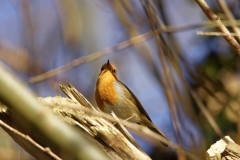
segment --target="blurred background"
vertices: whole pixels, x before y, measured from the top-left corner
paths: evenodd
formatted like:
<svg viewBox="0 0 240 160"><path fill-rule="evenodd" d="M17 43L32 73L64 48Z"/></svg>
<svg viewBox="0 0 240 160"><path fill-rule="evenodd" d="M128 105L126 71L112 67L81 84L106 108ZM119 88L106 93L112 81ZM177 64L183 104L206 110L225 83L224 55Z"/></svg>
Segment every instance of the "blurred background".
<svg viewBox="0 0 240 160"><path fill-rule="evenodd" d="M215 27L208 25L206 16L194 0L153 0L152 6L159 21L161 44L162 55L158 49L159 45L152 34L145 35L152 29L143 6L140 0L54 0L0 0L0 62L32 91L38 96L43 97L60 95L65 96L58 86L59 83L64 84L71 83L96 107L96 103L94 97L95 85L101 66L108 60L117 67L117 73L119 80L129 87L141 102L153 121L170 140L204 159L206 150L214 143L225 135L229 135L236 143L240 144L240 123L239 119L240 113L240 82L239 65L240 60L237 54L221 36L207 36L197 35L195 31L218 31ZM0 128L0 154L3 159L34 159L12 140L4 131ZM33 82L34 77L71 62L78 58L84 58L83 63L49 78ZM224 20L228 19L219 0L207 0L208 4L213 11ZM240 1L232 0L226 0L225 6L229 7L231 13L235 19L240 19ZM144 150L154 158L157 152L151 144L133 133ZM139 44L133 37L140 35L144 38ZM101 55L103 52L108 54Z"/></svg>

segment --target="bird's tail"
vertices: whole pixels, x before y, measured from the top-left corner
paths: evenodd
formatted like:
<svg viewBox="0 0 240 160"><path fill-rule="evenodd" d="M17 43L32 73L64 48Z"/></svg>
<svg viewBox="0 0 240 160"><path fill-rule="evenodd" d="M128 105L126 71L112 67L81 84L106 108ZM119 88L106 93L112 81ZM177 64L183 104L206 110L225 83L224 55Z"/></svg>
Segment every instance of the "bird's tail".
<svg viewBox="0 0 240 160"><path fill-rule="evenodd" d="M147 127L154 132L160 135L168 141L170 140L156 127L153 123L149 121L150 122L146 124ZM167 146L169 145L163 142L161 142L163 145Z"/></svg>

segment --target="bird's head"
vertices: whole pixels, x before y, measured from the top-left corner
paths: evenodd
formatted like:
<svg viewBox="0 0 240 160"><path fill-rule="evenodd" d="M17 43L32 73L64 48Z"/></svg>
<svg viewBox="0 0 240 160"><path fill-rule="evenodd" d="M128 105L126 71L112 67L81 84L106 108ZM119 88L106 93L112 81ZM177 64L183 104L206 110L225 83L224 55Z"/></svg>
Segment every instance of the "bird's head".
<svg viewBox="0 0 240 160"><path fill-rule="evenodd" d="M117 79L116 72L116 67L110 63L109 59L107 62L108 63L106 63L101 67L101 71L99 75L99 76L105 74L103 73L111 72L113 76Z"/></svg>

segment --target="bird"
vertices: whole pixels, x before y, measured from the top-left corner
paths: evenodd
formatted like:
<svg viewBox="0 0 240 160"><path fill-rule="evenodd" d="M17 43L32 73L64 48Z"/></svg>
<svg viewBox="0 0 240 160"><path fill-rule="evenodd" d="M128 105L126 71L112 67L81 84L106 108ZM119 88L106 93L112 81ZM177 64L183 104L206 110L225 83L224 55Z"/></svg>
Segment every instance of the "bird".
<svg viewBox="0 0 240 160"><path fill-rule="evenodd" d="M117 73L116 67L108 60L107 63L103 64L101 68L101 70L96 83L95 98L97 104L100 110L104 112L109 114L113 111L117 117L124 119L128 119L128 121L147 127L154 132L160 135L168 140L168 139L153 123L148 114L145 110L141 103L129 88L119 80L116 73ZM166 147L168 145L164 143L163 143Z"/></svg>

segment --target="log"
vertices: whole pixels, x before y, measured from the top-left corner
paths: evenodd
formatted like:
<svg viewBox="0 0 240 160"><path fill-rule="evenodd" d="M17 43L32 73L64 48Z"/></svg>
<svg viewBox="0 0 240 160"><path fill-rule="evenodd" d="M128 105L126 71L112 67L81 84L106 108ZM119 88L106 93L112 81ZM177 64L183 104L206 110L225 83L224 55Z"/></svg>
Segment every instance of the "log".
<svg viewBox="0 0 240 160"><path fill-rule="evenodd" d="M207 150L206 155L206 159L209 160L239 160L240 158L240 146L233 141L229 136L225 136L225 137L218 141L210 147L211 148Z"/></svg>

